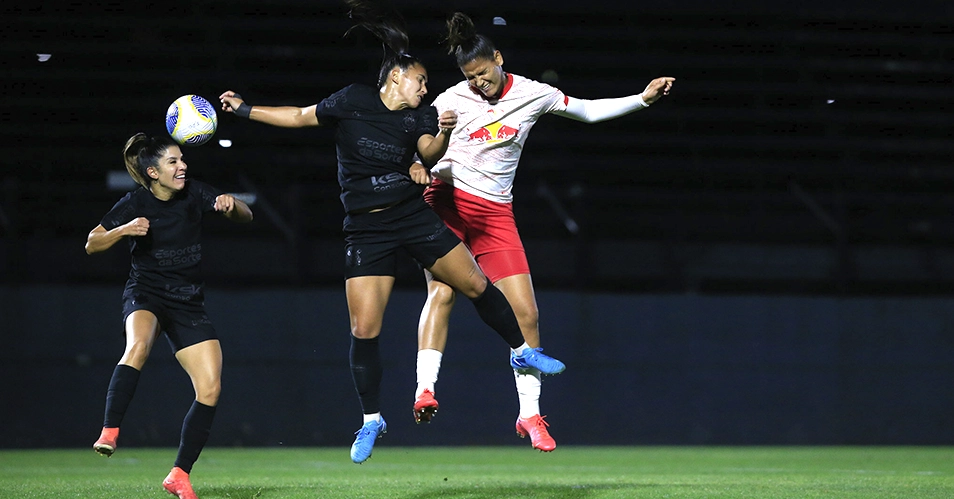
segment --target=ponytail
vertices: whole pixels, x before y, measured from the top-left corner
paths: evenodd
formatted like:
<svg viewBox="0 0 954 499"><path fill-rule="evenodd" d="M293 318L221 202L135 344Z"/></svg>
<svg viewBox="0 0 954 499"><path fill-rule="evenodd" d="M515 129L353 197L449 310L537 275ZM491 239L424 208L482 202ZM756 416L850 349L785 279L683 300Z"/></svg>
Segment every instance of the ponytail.
<svg viewBox="0 0 954 499"><path fill-rule="evenodd" d="M446 43L448 48L448 53L455 56L459 67L477 59L494 59L496 48L490 39L476 32L475 25L468 15L456 11L446 23L447 31Z"/></svg>
<svg viewBox="0 0 954 499"><path fill-rule="evenodd" d="M159 161L169 147L176 145L172 140L163 136L157 137L149 137L143 133L137 133L128 139L123 150L124 163L131 178L138 184L148 189L150 178L146 170L150 167L158 167Z"/></svg>
<svg viewBox="0 0 954 499"><path fill-rule="evenodd" d="M377 82L379 88L384 85L391 70L395 67L405 71L416 64L421 64L419 59L408 54L409 40L403 19L399 13L392 9L386 10L370 1L360 0L345 0L346 5L350 8L349 17L355 21L355 25L347 30L345 37L355 28L360 26L366 29L382 42L384 50L384 55Z"/></svg>

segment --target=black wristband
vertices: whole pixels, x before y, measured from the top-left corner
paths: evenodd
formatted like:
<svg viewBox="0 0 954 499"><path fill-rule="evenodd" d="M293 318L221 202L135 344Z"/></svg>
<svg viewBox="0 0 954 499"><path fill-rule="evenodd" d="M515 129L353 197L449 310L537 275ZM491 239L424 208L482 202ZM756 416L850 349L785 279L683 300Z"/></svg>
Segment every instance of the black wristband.
<svg viewBox="0 0 954 499"><path fill-rule="evenodd" d="M244 118L249 118L252 107L244 102L242 102L238 107L233 110L233 113L237 116Z"/></svg>

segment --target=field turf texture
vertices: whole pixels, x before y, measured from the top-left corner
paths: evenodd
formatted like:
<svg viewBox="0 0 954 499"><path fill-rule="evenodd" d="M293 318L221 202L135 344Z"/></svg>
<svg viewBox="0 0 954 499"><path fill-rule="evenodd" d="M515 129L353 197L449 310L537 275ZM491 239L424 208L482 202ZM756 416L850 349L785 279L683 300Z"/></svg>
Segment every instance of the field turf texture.
<svg viewBox="0 0 954 499"><path fill-rule="evenodd" d="M350 462L347 448L206 448L192 473L192 483L200 499L302 499L327 498L470 499L531 498L582 499L635 498L918 498L954 498L954 447L603 447L563 446L548 455L534 451L528 446L488 447L389 447L380 440L371 458L361 466ZM175 449L120 448L112 458L99 457L91 449L0 450L0 498L169 498L160 485L175 457Z"/></svg>

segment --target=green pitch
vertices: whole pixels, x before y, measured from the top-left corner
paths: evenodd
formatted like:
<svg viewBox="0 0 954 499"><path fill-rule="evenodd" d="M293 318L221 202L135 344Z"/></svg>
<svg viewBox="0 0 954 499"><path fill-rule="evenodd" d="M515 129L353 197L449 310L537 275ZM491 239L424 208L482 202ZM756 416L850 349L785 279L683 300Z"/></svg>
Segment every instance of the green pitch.
<svg viewBox="0 0 954 499"><path fill-rule="evenodd" d="M942 447L563 447L548 455L523 447L388 447L379 443L371 459L361 466L350 463L347 448L205 449L191 476L200 499L311 499L315 498L480 499L525 498L588 499L621 498L890 498L917 499L954 497L954 448ZM168 498L160 484L175 457L175 449L121 448L111 459L100 457L91 450L50 450L0 451L0 498Z"/></svg>

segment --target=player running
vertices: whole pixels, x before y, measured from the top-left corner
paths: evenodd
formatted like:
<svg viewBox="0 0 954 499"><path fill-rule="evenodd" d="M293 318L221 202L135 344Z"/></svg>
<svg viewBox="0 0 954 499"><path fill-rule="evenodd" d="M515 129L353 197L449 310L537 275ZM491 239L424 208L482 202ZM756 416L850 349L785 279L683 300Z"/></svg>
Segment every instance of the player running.
<svg viewBox="0 0 954 499"><path fill-rule="evenodd" d="M482 270L513 306L524 337L532 348L540 350L537 308L526 255L514 221L511 190L522 150L531 128L540 117L549 113L587 123L593 123L622 116L649 106L671 90L675 78L663 77L652 80L641 94L611 99L587 100L570 97L553 87L504 71L502 54L488 38L476 32L473 22L467 15L457 12L447 22L447 45L466 79L440 94L433 103L439 113L451 108L458 113L458 122L445 155L431 170L435 180L425 191L425 198L452 231L468 246ZM421 315L414 414L417 421L429 421L438 408L434 390L447 338L450 316L455 297L454 290L428 274L428 297ZM541 372L514 357L511 362L520 406L515 431L522 437L530 436L533 448L550 452L557 447L540 412Z"/></svg>
<svg viewBox="0 0 954 499"><path fill-rule="evenodd" d="M267 124L283 127L335 126L341 200L345 210L345 290L349 310L351 339L350 362L353 380L363 410L363 423L351 448L351 461L361 463L370 457L376 439L387 430L379 403L382 372L378 338L382 329L385 308L394 285L398 250L403 248L436 279L463 293L473 302L482 320L499 334L526 363L547 371L557 361L530 348L525 342L512 308L503 294L488 281L458 237L454 235L424 201L417 180L428 176L421 164L412 165L415 153L430 167L444 154L458 116L448 109L439 116L432 106L421 106L426 91L427 71L418 59L406 53L409 40L397 12L382 12L368 2L346 1L351 8L351 18L377 36L384 43L386 55L375 87L355 83L308 107L250 106L231 90L220 95L224 111Z"/></svg>
<svg viewBox="0 0 954 499"><path fill-rule="evenodd" d="M88 235L86 251L91 254L107 250L124 238L128 240L131 254L131 269L123 295L123 315L126 344L125 351L114 371L107 391L104 424L99 438L93 445L94 451L108 457L116 451L120 425L136 390L141 371L158 336L164 332L179 363L191 378L196 397L183 422L178 452L173 468L163 482L164 489L182 499L196 499L188 476L208 438L221 388L222 351L216 332L205 311L203 284L200 271L201 251L201 222L206 213L216 211L237 222L250 222L254 215L245 203L206 184L188 178L188 169L178 145L165 136L149 137L141 133L129 138L124 149L125 166L130 175L141 187L126 194Z"/></svg>

